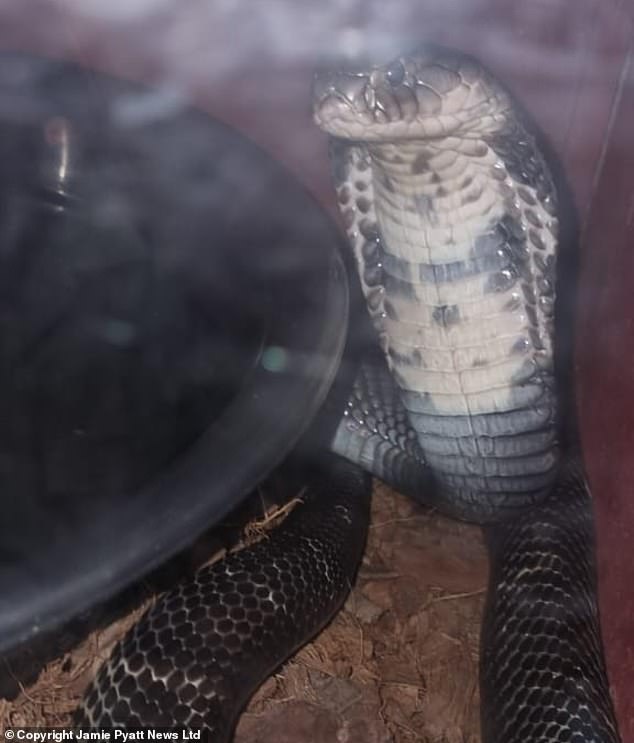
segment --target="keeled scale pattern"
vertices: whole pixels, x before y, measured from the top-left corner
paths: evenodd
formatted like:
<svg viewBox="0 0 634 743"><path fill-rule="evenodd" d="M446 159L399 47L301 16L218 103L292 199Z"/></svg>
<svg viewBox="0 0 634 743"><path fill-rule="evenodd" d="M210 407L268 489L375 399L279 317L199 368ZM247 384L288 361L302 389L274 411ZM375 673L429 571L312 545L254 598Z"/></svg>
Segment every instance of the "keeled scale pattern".
<svg viewBox="0 0 634 743"><path fill-rule="evenodd" d="M239 712L255 689L283 660L318 631L331 619L349 592L363 550L369 515L371 480L366 473L331 454L323 470L315 473L302 497L305 501L267 538L197 572L193 580L181 584L159 599L117 646L87 692L76 718L77 726L98 727L180 726L207 729L213 743L230 740Z"/></svg>
<svg viewBox="0 0 634 743"><path fill-rule="evenodd" d="M483 743L615 743L619 741L602 652L597 602L591 501L580 467L573 461L564 466L552 493L544 504L529 511L525 517L497 526L489 532L492 563L488 602L483 625L481 671Z"/></svg>

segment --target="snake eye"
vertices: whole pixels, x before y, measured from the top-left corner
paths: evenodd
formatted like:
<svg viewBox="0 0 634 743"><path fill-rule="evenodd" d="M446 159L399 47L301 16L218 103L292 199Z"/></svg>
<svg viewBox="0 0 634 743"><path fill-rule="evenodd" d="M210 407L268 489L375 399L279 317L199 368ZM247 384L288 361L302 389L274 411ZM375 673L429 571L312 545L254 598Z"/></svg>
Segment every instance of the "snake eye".
<svg viewBox="0 0 634 743"><path fill-rule="evenodd" d="M404 81L405 75L405 70L403 64L397 60L388 67L385 73L385 78L390 85L395 86L400 85Z"/></svg>

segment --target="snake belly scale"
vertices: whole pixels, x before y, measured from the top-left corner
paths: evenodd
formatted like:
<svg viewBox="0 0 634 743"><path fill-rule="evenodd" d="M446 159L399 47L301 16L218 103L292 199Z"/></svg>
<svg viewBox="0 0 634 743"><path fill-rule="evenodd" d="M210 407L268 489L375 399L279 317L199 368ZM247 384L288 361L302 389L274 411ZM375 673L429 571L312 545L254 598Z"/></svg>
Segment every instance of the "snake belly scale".
<svg viewBox="0 0 634 743"><path fill-rule="evenodd" d="M558 193L548 165L531 128L506 90L475 60L453 51L427 46L385 64L339 69L317 76L314 89L315 122L330 135L335 189L380 351L363 361L340 423L319 467L307 474L306 503L267 539L208 568L160 599L120 643L88 691L76 720L81 725L178 725L206 727L213 741L228 741L247 696L273 669L326 624L347 595L363 548L371 474L450 515L485 525L492 565L481 652L482 731L484 743L617 743L619 739L608 689L597 608L591 502L576 449L563 435L555 347L556 268L560 237Z"/></svg>

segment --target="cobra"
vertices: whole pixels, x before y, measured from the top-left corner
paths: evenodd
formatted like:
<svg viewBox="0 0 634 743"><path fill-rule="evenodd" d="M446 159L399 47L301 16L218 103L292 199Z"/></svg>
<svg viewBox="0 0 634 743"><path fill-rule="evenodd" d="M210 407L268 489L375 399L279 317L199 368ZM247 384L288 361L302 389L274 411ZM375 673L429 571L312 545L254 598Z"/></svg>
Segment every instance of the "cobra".
<svg viewBox="0 0 634 743"><path fill-rule="evenodd" d="M118 645L87 693L76 721L85 725L181 725L206 728L214 741L229 741L239 713L254 689L276 666L329 621L345 599L361 555L367 526L370 473L450 515L485 525L492 567L482 635L481 668L482 736L485 743L543 742L616 743L619 739L608 688L597 606L591 501L562 389L567 370L556 300L557 257L562 245L559 194L536 132L506 90L475 60L445 49L425 47L384 64L319 74L314 87L314 120L330 137L337 196L370 317L376 330L378 352L363 360L327 453L306 475L305 502L268 539L208 567L160 599Z"/></svg>

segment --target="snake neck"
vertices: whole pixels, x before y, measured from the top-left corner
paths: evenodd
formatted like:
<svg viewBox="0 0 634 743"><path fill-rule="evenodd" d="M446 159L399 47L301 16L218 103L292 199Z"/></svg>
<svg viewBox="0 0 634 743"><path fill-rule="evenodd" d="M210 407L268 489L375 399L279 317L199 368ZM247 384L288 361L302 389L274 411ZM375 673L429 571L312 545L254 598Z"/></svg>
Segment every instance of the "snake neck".
<svg viewBox="0 0 634 743"><path fill-rule="evenodd" d="M489 225L503 218L506 211L505 201L501 198L499 185L493 176L503 172L503 164L481 138L461 139L450 137L421 142L406 142L398 144L371 145L367 148L374 188L376 212L385 252L396 259L419 265L439 265L469 260L476 247L473 237L486 233ZM439 286L433 290L443 294Z"/></svg>
<svg viewBox="0 0 634 743"><path fill-rule="evenodd" d="M531 138L520 128L491 135L346 145L338 194L359 266L364 291L384 349L424 455L442 487L461 503L478 502L479 513L496 510L500 503L523 506L544 496L552 483L558 462L557 405L553 375L553 314L557 226L554 189L548 171Z"/></svg>

